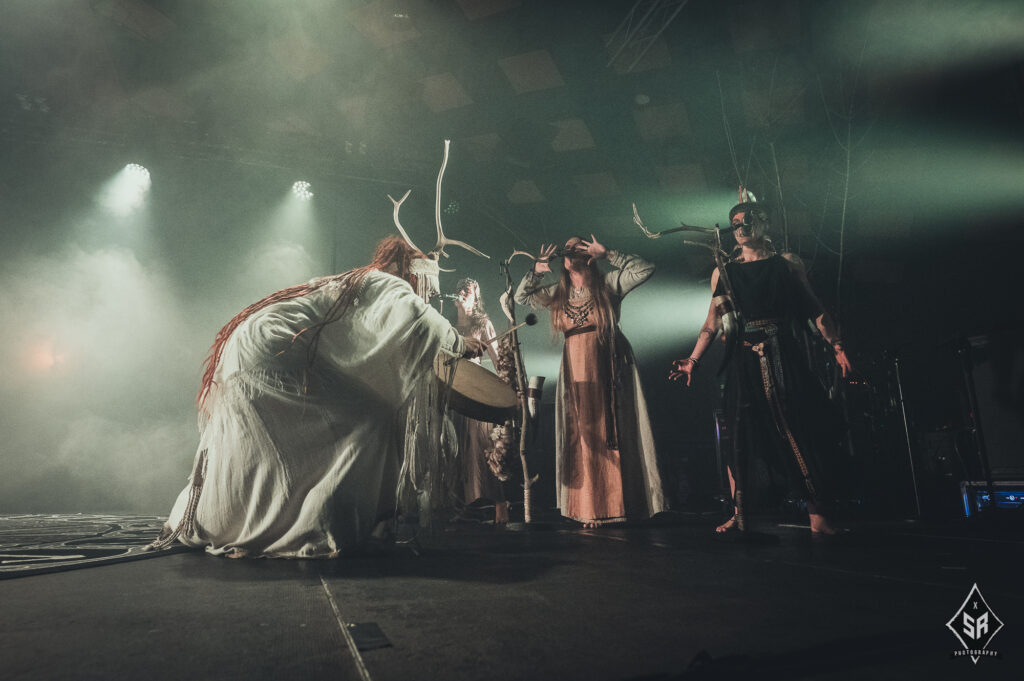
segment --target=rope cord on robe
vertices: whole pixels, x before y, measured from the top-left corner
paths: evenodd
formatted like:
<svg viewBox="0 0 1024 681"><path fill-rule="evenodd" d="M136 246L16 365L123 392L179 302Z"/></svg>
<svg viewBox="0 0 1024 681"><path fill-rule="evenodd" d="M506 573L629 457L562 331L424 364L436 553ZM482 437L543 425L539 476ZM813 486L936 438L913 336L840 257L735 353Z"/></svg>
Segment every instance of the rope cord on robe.
<svg viewBox="0 0 1024 681"><path fill-rule="evenodd" d="M452 392L458 362L448 366L444 379L444 387L439 391L434 380L429 379L413 393L405 420L405 436L402 447L403 456L395 492L395 507L391 528L396 534L403 503L413 503L406 493L408 486L417 504L421 528L431 525L428 515L431 509L423 504L434 506L445 493L450 500L456 500L452 481L447 474L451 462L447 460L444 453L450 449L444 442L447 430L445 421ZM424 448L422 438L434 443Z"/></svg>
<svg viewBox="0 0 1024 681"><path fill-rule="evenodd" d="M203 449L199 454L192 475L192 483L190 488L188 500L181 519L176 527L168 535L160 537L156 540L143 548L144 551L160 550L166 548L183 535L191 535L195 533L195 520L198 504L206 477L207 463L207 450Z"/></svg>
<svg viewBox="0 0 1024 681"><path fill-rule="evenodd" d="M445 372L445 386L444 393L440 407L440 411L442 419L446 419L449 412L450 403L456 371L461 358L457 358L455 363ZM448 492L449 500L457 504L463 500L455 491L454 485L444 484L442 488ZM459 446L456 437L456 442L454 443L455 457L460 456ZM446 424L442 421L442 429L441 433L443 438L447 431ZM446 451L446 448L442 446L442 451Z"/></svg>

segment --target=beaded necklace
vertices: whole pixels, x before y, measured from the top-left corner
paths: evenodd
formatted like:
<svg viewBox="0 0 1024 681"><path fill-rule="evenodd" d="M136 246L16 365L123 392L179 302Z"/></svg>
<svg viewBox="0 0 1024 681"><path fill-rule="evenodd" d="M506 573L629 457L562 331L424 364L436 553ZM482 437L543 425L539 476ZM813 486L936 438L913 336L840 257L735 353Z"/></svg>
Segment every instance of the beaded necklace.
<svg viewBox="0 0 1024 681"><path fill-rule="evenodd" d="M573 322L574 327L579 327L583 326L587 323L589 315L595 304L588 287L578 287L572 286L569 292L569 299L566 306L565 311L566 316Z"/></svg>

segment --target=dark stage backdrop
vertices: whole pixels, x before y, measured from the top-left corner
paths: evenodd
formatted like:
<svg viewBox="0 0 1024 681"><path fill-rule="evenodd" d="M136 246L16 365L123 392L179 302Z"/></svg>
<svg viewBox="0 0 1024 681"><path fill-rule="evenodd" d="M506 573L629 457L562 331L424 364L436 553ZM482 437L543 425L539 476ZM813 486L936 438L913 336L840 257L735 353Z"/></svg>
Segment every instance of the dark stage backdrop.
<svg viewBox="0 0 1024 681"><path fill-rule="evenodd" d="M652 230L725 221L740 180L751 186L774 216L777 242L802 255L825 305L838 316L857 374L844 392L851 433L846 459L850 508L899 518L915 512L903 412L895 397L894 362L902 361L910 446L937 509L946 509L952 487L976 460L959 347L970 345L980 420L994 469L1009 477L1021 470L1020 271L1013 256L1024 241L1024 76L1019 3L839 2L689 2L636 62L617 62L608 44L632 3L609 2L407 3L400 13L384 2L200 3L138 2L144 11L114 18L104 3L15 0L0 5L0 316L0 512L166 512L190 468L197 440L194 399L203 360L216 331L241 308L279 288L366 262L377 239L394 232L389 198L413 189L400 217L420 247L433 245L435 184L444 139L454 140L441 203L446 230L493 256L487 261L453 248L447 287L465 275L477 278L498 328L499 260L516 250L593 234L610 247L639 254L658 265L655 277L625 300L622 325L638 356L668 491L677 509L714 509L722 478L715 456L716 358L708 357L690 390L665 380L670 360L688 355L707 310L711 258L677 234L649 240L632 224L633 201ZM128 215L111 210L110 183L128 162L145 165L153 181L145 203ZM522 334L528 372L545 376L552 396L561 348L543 321ZM550 435L537 451L543 499L553 500ZM314 200L300 205L289 192L296 179L312 183ZM529 264L520 257L512 265L517 280Z"/></svg>

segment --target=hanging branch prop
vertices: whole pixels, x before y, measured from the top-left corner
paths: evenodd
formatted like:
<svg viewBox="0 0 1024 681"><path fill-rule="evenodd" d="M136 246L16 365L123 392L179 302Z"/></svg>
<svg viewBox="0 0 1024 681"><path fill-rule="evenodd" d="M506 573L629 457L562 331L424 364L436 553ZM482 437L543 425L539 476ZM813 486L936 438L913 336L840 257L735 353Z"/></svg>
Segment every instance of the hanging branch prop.
<svg viewBox="0 0 1024 681"><path fill-rule="evenodd" d="M706 241L684 240L685 244L706 248L711 251L725 294L713 299L721 317L727 344L726 353L719 370L719 374L727 366L740 341L744 318L738 304L726 266L727 253L722 248L721 234L722 230L717 224L715 229L681 223L680 227L655 232L651 232L644 224L634 202L633 207L633 221L648 238L655 239L667 234L682 232L698 233L705 236ZM745 190L741 188L740 202L744 201ZM745 194L752 199L753 194Z"/></svg>
<svg viewBox="0 0 1024 681"><path fill-rule="evenodd" d="M632 204L633 212L633 221L646 236L651 239L656 239L668 234L687 231L705 233L713 233L717 234L717 230L689 225L682 223L680 227L673 228L656 232L651 232L644 224L640 217L635 203ZM692 242L686 242L692 245L706 246L707 244Z"/></svg>

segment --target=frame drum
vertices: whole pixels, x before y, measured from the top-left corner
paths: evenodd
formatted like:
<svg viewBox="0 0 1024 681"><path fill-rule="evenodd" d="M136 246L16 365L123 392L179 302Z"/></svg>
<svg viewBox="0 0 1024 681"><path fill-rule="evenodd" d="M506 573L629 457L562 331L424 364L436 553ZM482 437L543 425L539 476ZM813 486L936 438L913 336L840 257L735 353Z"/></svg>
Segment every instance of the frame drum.
<svg viewBox="0 0 1024 681"><path fill-rule="evenodd" d="M440 383L441 399L445 399L445 392L452 370L454 374L449 402L452 409L460 414L479 420L494 423L502 423L508 419L515 417L518 405L517 397L515 391L495 374L481 366L468 360L460 360L446 366L447 355L438 355L434 362L434 369L437 379Z"/></svg>

